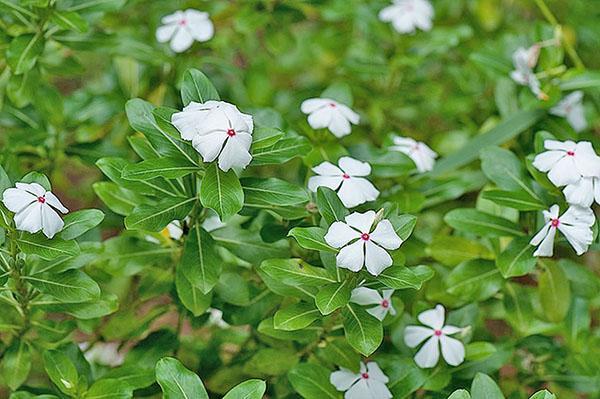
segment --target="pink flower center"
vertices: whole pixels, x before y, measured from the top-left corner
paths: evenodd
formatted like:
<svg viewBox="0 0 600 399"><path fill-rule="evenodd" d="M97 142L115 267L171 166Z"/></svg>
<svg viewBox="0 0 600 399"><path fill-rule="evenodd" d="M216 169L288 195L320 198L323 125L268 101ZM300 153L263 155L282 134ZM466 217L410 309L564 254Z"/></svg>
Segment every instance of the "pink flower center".
<svg viewBox="0 0 600 399"><path fill-rule="evenodd" d="M342 179L350 179L350 177L347 173L343 173L342 177L344 178Z"/></svg>
<svg viewBox="0 0 600 399"><path fill-rule="evenodd" d="M187 20L185 19L183 19L179 21L179 25L183 26L187 25Z"/></svg>
<svg viewBox="0 0 600 399"><path fill-rule="evenodd" d="M369 378L369 374L365 372L366 373L362 373L361 376L363 379L367 379Z"/></svg>
<svg viewBox="0 0 600 399"><path fill-rule="evenodd" d="M234 129L228 129L227 131L227 135L230 137L232 137L236 135L236 133Z"/></svg>
<svg viewBox="0 0 600 399"><path fill-rule="evenodd" d="M435 330L434 332L435 336L439 336L438 337L442 335L442 331L440 330Z"/></svg>
<svg viewBox="0 0 600 399"><path fill-rule="evenodd" d="M389 307L389 301L386 299L385 299L381 302L381 306L386 309Z"/></svg>
<svg viewBox="0 0 600 399"><path fill-rule="evenodd" d="M329 103L329 107L334 108L336 107L336 104L334 103Z"/></svg>
<svg viewBox="0 0 600 399"><path fill-rule="evenodd" d="M551 222L551 226L554 227L558 227L558 226L560 223L559 219L552 219Z"/></svg>
<svg viewBox="0 0 600 399"><path fill-rule="evenodd" d="M575 152L573 151L567 151L567 155L570 156L574 156L575 154Z"/></svg>
<svg viewBox="0 0 600 399"><path fill-rule="evenodd" d="M45 197L41 196L37 198L38 202L43 204L43 203L47 202L46 201Z"/></svg>
<svg viewBox="0 0 600 399"><path fill-rule="evenodd" d="M364 233L361 235L361 239L365 241L367 241L371 238L370 237L368 233Z"/></svg>

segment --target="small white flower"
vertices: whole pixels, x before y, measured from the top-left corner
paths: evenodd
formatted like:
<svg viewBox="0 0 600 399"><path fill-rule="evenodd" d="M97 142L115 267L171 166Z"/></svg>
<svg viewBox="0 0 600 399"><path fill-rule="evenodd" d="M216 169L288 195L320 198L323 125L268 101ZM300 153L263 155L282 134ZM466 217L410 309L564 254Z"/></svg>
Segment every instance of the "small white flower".
<svg viewBox="0 0 600 399"><path fill-rule="evenodd" d="M308 123L314 129L328 128L336 137L340 138L351 133L351 123L357 125L360 119L359 115L347 106L331 99L323 98L314 98L303 101L301 105L301 110L304 114L308 114Z"/></svg>
<svg viewBox="0 0 600 399"><path fill-rule="evenodd" d="M429 1L425 0L393 0L391 5L386 7L379 12L379 19L383 22L391 22L392 26L397 32L402 34L407 33L414 33L417 28L428 32L432 27L432 21L434 14L434 10Z"/></svg>
<svg viewBox="0 0 600 399"><path fill-rule="evenodd" d="M166 228L166 232L171 239L175 240L179 240L183 235L183 227L181 221L177 220L174 220L168 224Z"/></svg>
<svg viewBox="0 0 600 399"><path fill-rule="evenodd" d="M513 80L521 85L528 86L534 95L541 99L547 99L547 95L541 91L540 83L533 70L537 63L540 50L540 46L535 45L527 49L520 47L513 54L513 64L516 69L509 74Z"/></svg>
<svg viewBox="0 0 600 399"><path fill-rule="evenodd" d="M363 176L368 176L371 172L371 168L368 163L359 161L349 157L341 157L338 162L339 167L329 162L324 162L320 164L312 169L319 176L312 176L308 182L308 187L311 191L316 192L318 187L324 186L336 191L339 197L345 207L350 208L357 206L366 202L375 200L379 195L379 191Z"/></svg>
<svg viewBox="0 0 600 399"><path fill-rule="evenodd" d="M369 313L381 321L385 318L389 312L393 317L396 313L396 312L393 306L391 297L394 291L395 290L384 290L382 295L376 290L365 287L356 287L351 294L350 302L356 303L360 305L377 305L366 310Z"/></svg>
<svg viewBox="0 0 600 399"><path fill-rule="evenodd" d="M209 308L206 313L209 313L208 325L219 327L219 328L224 329L231 327L228 323L223 320L222 315L223 317L223 313L221 310L214 308Z"/></svg>
<svg viewBox="0 0 600 399"><path fill-rule="evenodd" d="M354 272L359 271L364 265L371 275L377 276L386 268L392 265L392 259L385 249L392 250L399 248L402 242L389 220L385 219L376 224L375 230L371 231L376 218L376 214L373 210L363 213L355 212L345 217L346 223L339 221L333 223L324 238L326 242L334 248L341 248L336 257L337 267L346 268Z"/></svg>
<svg viewBox="0 0 600 399"><path fill-rule="evenodd" d="M96 363L101 365L113 367L117 367L123 364L125 359L125 354L119 351L119 342L96 342L91 348L88 342L79 343L80 350L84 351L84 356L88 362Z"/></svg>
<svg viewBox="0 0 600 399"><path fill-rule="evenodd" d="M559 217L559 205L554 205L547 211L543 211L545 224L542 228L531 240L530 244L538 247L533 255L536 256L549 257L553 255L553 244L557 229L562 233L574 249L578 255L585 253L593 241L593 233L591 227L595 222L595 215L591 209L578 206L570 206L565 213Z"/></svg>
<svg viewBox="0 0 600 399"><path fill-rule="evenodd" d="M202 224L202 226L207 232L211 232L227 225L221 221L218 215L214 211L210 210L209 212L209 216L206 218Z"/></svg>
<svg viewBox="0 0 600 399"><path fill-rule="evenodd" d="M410 137L394 137L393 140L394 145L390 147L390 149L404 153L413 160L417 168L418 172L423 173L433 169L435 163L435 159L439 155L423 142L418 142Z"/></svg>
<svg viewBox="0 0 600 399"><path fill-rule="evenodd" d="M578 183L581 177L590 176L600 176L600 159L596 154L590 142L587 141L575 142L569 140L562 142L554 140L544 140L544 146L548 151L538 154L533 161L533 166L537 169L543 172L548 172L548 177L552 183L559 187L562 186Z"/></svg>
<svg viewBox="0 0 600 399"><path fill-rule="evenodd" d="M245 168L250 162L252 158L249 151L252 142L253 122L252 116L240 112L235 105L222 101L211 100L204 103L191 102L182 111L172 114L171 121L181 134L182 139L191 141L193 146L203 157L204 162L211 162L218 158L218 165L223 171L227 171L233 167Z"/></svg>
<svg viewBox="0 0 600 399"><path fill-rule="evenodd" d="M570 184L565 187L563 191L567 202L572 205L577 205L583 207L589 207L593 204L594 200L600 205L600 176L587 176L585 177L581 177L577 183Z"/></svg>
<svg viewBox="0 0 600 399"><path fill-rule="evenodd" d="M575 131L579 132L583 130L587 127L587 122L584 113L584 108L582 103L583 95L583 91L575 91L565 97L555 106L548 111L554 115L566 118L569 123Z"/></svg>
<svg viewBox="0 0 600 399"><path fill-rule="evenodd" d="M10 188L5 190L3 194L3 202L7 209L15 213L14 220L17 229L28 232L33 234L42 231L49 238L53 238L55 234L62 230L64 223L56 211L57 210L64 214L69 211L52 192L48 191L37 183L16 183L16 188Z"/></svg>
<svg viewBox="0 0 600 399"><path fill-rule="evenodd" d="M386 376L375 362L368 362L366 365L361 361L359 373L355 373L348 369L340 367L340 370L332 372L330 376L330 383L339 391L345 391L344 399L389 399L393 397L386 385L390 379Z"/></svg>
<svg viewBox="0 0 600 399"><path fill-rule="evenodd" d="M184 11L177 11L172 14L164 16L161 20L163 25L158 28L156 32L156 38L161 44L170 40L170 46L173 51L179 53L184 51L191 47L194 41L204 42L209 40L213 37L214 31L214 26L210 19L208 13L192 9L188 9Z"/></svg>
<svg viewBox="0 0 600 399"><path fill-rule="evenodd" d="M415 356L415 361L418 366L422 368L432 368L438 363L440 351L440 347L444 359L450 366L456 366L460 364L464 361L465 353L465 349L462 342L454 338L447 336L460 332L461 328L450 325L444 325L445 319L445 308L438 304L435 308L423 312L418 315L418 320L427 327L417 326L407 326L404 333L404 340L407 346L411 348L415 348L424 341L427 340Z"/></svg>

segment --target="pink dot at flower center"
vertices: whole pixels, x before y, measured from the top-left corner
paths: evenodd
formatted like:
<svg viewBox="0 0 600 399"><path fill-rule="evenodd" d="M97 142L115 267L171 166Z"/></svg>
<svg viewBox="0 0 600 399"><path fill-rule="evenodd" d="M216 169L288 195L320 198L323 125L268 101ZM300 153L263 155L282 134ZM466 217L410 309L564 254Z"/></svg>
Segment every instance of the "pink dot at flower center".
<svg viewBox="0 0 600 399"><path fill-rule="evenodd" d="M362 373L361 376L363 379L367 379L369 378L369 374L365 372L366 373Z"/></svg>
<svg viewBox="0 0 600 399"><path fill-rule="evenodd" d="M434 332L435 336L439 336L438 337L442 335L442 331L440 330L435 330Z"/></svg>
<svg viewBox="0 0 600 399"><path fill-rule="evenodd" d="M370 239L370 235L368 233L364 233L361 235L361 239L365 241L368 241Z"/></svg>
<svg viewBox="0 0 600 399"><path fill-rule="evenodd" d="M185 19L183 19L179 21L179 25L183 26L187 25L187 20Z"/></svg>
<svg viewBox="0 0 600 399"><path fill-rule="evenodd" d="M551 222L551 226L554 227L558 227L558 226L560 223L559 219L552 219Z"/></svg>
<svg viewBox="0 0 600 399"><path fill-rule="evenodd" d="M386 299L385 299L381 302L381 306L386 309L389 307L389 301Z"/></svg>
<svg viewBox="0 0 600 399"><path fill-rule="evenodd" d="M227 131L227 135L230 137L232 137L236 135L236 133L234 129L228 129Z"/></svg>
<svg viewBox="0 0 600 399"><path fill-rule="evenodd" d="M342 177L344 178L342 179L350 179L350 175L346 174L348 173L343 173Z"/></svg>
<svg viewBox="0 0 600 399"><path fill-rule="evenodd" d="M336 106L336 104L334 103L329 103L329 105L331 108L335 108Z"/></svg>
<svg viewBox="0 0 600 399"><path fill-rule="evenodd" d="M570 156L574 156L575 154L575 152L573 151L567 151L567 155Z"/></svg>
<svg viewBox="0 0 600 399"><path fill-rule="evenodd" d="M37 200L38 202L43 204L43 203L47 202L46 201L45 197L41 196L37 198Z"/></svg>

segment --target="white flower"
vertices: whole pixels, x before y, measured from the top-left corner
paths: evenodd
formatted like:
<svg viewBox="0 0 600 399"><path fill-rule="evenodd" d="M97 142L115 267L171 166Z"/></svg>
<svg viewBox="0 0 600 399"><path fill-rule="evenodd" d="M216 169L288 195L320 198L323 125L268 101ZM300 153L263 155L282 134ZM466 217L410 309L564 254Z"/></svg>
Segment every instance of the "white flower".
<svg viewBox="0 0 600 399"><path fill-rule="evenodd" d="M557 229L564 235L567 240L575 250L578 256L587 251L593 240L593 233L591 227L595 222L595 216L592 209L578 206L570 206L565 213L559 217L559 205L554 205L547 211L543 211L545 224L542 228L531 240L530 244L538 247L533 255L540 256L549 257L553 255L553 244Z"/></svg>
<svg viewBox="0 0 600 399"><path fill-rule="evenodd" d="M345 391L344 399L389 399L393 397L386 385L390 379L386 376L375 362L368 362L366 365L361 361L359 373L355 373L348 369L341 367L339 371L332 372L330 376L330 383L339 391Z"/></svg>
<svg viewBox="0 0 600 399"><path fill-rule="evenodd" d="M253 122L252 116L240 112L235 105L226 102L210 100L204 103L192 102L181 111L173 114L171 121L181 134L182 139L191 141L193 146L203 157L204 162L211 162L218 158L218 165L223 171L227 171L233 167L245 168L250 162L252 158L249 151L252 142Z"/></svg>
<svg viewBox="0 0 600 399"><path fill-rule="evenodd" d="M434 14L434 10L429 1L425 0L393 0L391 5L386 7L379 12L379 19L384 22L390 22L396 31L400 33L414 33L417 28L428 32L432 26L432 21Z"/></svg>
<svg viewBox="0 0 600 399"><path fill-rule="evenodd" d="M587 122L584 113L584 108L582 103L583 95L583 91L575 91L565 97L555 106L548 111L552 114L561 117L565 117L574 130L578 132L584 130L587 126Z"/></svg>
<svg viewBox="0 0 600 399"><path fill-rule="evenodd" d="M376 224L375 230L371 231L376 218L376 214L373 210L363 213L355 212L345 217L346 223L337 221L330 226L324 238L327 243L335 248L341 248L336 258L337 267L346 268L354 272L359 271L364 265L371 275L377 276L386 268L392 265L392 259L385 249L391 250L399 248L402 242L389 220L385 219Z"/></svg>
<svg viewBox="0 0 600 399"><path fill-rule="evenodd" d="M538 154L533 161L533 166L537 169L543 172L548 172L548 177L552 183L559 187L562 186L578 183L582 176L600 176L600 159L596 154L590 142L587 141L575 142L568 140L564 142L553 140L544 140L544 146L548 151Z"/></svg>
<svg viewBox="0 0 600 399"><path fill-rule="evenodd" d="M589 207L593 204L594 200L600 205L600 176L587 176L585 177L581 177L577 183L570 184L565 187L563 191L567 202L572 205L578 205L582 207Z"/></svg>
<svg viewBox="0 0 600 399"><path fill-rule="evenodd" d="M513 62L515 70L510 73L511 78L516 82L522 85L529 87L533 94L534 94L541 99L547 99L547 95L541 91L540 83L533 70L537 63L540 49L540 46L535 45L527 49L520 47L513 54Z"/></svg>
<svg viewBox="0 0 600 399"><path fill-rule="evenodd" d="M369 309L366 311L381 321L385 318L389 312L393 317L396 313L396 312L392 304L391 296L395 290L384 290L382 295L376 290L365 287L356 287L351 294L350 302L356 303L360 305L377 305Z"/></svg>
<svg viewBox="0 0 600 399"><path fill-rule="evenodd" d="M228 323L223 320L222 315L223 317L223 313L221 310L214 308L209 308L206 313L209 313L209 317L207 323L208 325L213 326L220 327L218 328L225 329L231 327Z"/></svg>
<svg viewBox="0 0 600 399"><path fill-rule="evenodd" d="M359 161L349 157L341 157L338 162L339 167L329 162L324 162L311 169L319 175L311 177L308 182L308 187L311 191L316 192L318 187L324 186L336 191L339 197L345 207L350 208L357 206L366 202L375 200L379 195L379 191L366 179L362 176L368 176L371 172L371 168L368 163Z"/></svg>
<svg viewBox="0 0 600 399"><path fill-rule="evenodd" d="M96 342L90 349L90 344L87 342L83 342L79 344L80 349L84 352L85 359L89 362L95 363L106 366L117 367L124 363L125 357L124 353L119 352L119 342Z"/></svg>
<svg viewBox="0 0 600 399"><path fill-rule="evenodd" d="M174 240L179 240L183 235L183 227L181 221L177 220L174 220L168 224L166 228L166 232L168 235L168 237Z"/></svg>
<svg viewBox="0 0 600 399"><path fill-rule="evenodd" d="M351 133L351 127L350 123L357 125L360 119L359 115L347 106L331 99L323 98L314 98L303 101L301 105L301 110L304 114L308 114L308 123L314 129L328 128L336 137L340 138Z"/></svg>
<svg viewBox="0 0 600 399"><path fill-rule="evenodd" d="M207 232L211 232L227 225L221 221L218 215L214 211L210 210L209 212L209 216L203 221L202 226Z"/></svg>
<svg viewBox="0 0 600 399"><path fill-rule="evenodd" d="M53 238L56 233L63 229L64 223L56 211L57 210L65 214L69 211L52 192L48 191L37 183L16 183L16 188L10 188L5 190L3 194L3 202L7 209L15 213L14 220L17 229L31 233L35 233L42 231L49 238Z"/></svg>
<svg viewBox="0 0 600 399"><path fill-rule="evenodd" d="M418 142L410 137L394 137L393 140L394 145L389 148L392 150L402 152L412 159L416 166L418 171L422 173L432 170L435 163L435 159L439 155L423 142Z"/></svg>
<svg viewBox="0 0 600 399"><path fill-rule="evenodd" d="M179 53L185 51L193 44L194 40L201 42L207 41L213 37L214 31L214 27L209 17L208 13L192 9L188 9L184 11L177 11L172 14L164 16L161 20L163 25L158 28L156 32L156 38L161 44L170 40L170 46L173 51Z"/></svg>
<svg viewBox="0 0 600 399"><path fill-rule="evenodd" d="M465 349L462 342L454 338L447 336L460 332L461 328L450 325L444 325L445 319L445 310L443 306L438 304L435 308L423 312L418 315L418 320L428 327L416 326L407 326L404 333L404 340L407 346L411 348L415 348L424 341L427 340L415 356L415 361L420 368L432 368L438 363L440 351L440 347L444 359L450 366L456 366L460 364L464 361L465 353Z"/></svg>

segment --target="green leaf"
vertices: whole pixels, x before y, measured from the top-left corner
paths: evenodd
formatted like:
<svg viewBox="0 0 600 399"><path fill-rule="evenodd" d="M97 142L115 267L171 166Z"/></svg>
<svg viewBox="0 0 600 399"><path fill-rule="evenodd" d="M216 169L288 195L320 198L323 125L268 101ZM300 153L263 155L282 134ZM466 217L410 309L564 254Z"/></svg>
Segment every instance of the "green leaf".
<svg viewBox="0 0 600 399"><path fill-rule="evenodd" d="M203 206L214 210L219 216L221 221L225 221L241 210L244 202L244 193L241 185L234 171L223 172L218 166L216 161L207 167L205 174L202 180L200 191L200 199Z"/></svg>
<svg viewBox="0 0 600 399"><path fill-rule="evenodd" d="M547 209L547 206L538 199L533 197L525 191L514 191L492 190L487 190L482 192L482 198L489 200L501 206L509 207L518 210L523 211L540 210Z"/></svg>
<svg viewBox="0 0 600 399"><path fill-rule="evenodd" d="M310 142L305 137L288 134L283 138L272 145L264 147L251 149L253 158L251 165L256 166L263 165L280 164L285 163L294 158L310 152L311 148Z"/></svg>
<svg viewBox="0 0 600 399"><path fill-rule="evenodd" d="M331 224L336 221L344 221L345 216L349 215L349 211L344 207L336 192L326 187L318 187L317 192L316 203L320 213L327 223L327 224Z"/></svg>
<svg viewBox="0 0 600 399"><path fill-rule="evenodd" d="M10 389L14 391L26 381L31 368L31 351L29 346L24 340L15 339L7 349L2 358L1 367L1 372L5 383Z"/></svg>
<svg viewBox="0 0 600 399"><path fill-rule="evenodd" d="M587 70L575 75L570 75L568 79L563 80L560 84L560 89L563 91L567 91L584 89L600 87L600 71L591 71Z"/></svg>
<svg viewBox="0 0 600 399"><path fill-rule="evenodd" d="M429 251L434 259L448 266L454 266L464 261L478 258L489 259L494 259L494 254L482 243L462 237L456 236L438 236L433 239L429 246Z"/></svg>
<svg viewBox="0 0 600 399"><path fill-rule="evenodd" d="M17 239L17 244L22 251L27 254L33 254L47 260L52 260L62 256L76 256L80 253L80 249L77 243L73 240L65 241L57 238L49 239L40 233L34 235L26 233L22 233L21 237Z"/></svg>
<svg viewBox="0 0 600 399"><path fill-rule="evenodd" d="M185 218L193 208L194 203L198 198L169 198L162 199L159 203L154 205L146 204L138 205L125 219L125 226L129 229L134 230L139 229L151 231L160 231L165 228L168 224L174 220L180 220Z"/></svg>
<svg viewBox="0 0 600 399"><path fill-rule="evenodd" d="M533 394L529 399L556 399L556 396L550 392L546 390L541 390L543 391L539 391Z"/></svg>
<svg viewBox="0 0 600 399"><path fill-rule="evenodd" d="M176 286L176 290L179 298L182 303L193 315L197 317L205 313L210 306L212 298L212 293L205 294L199 289L193 285L191 283L182 272L182 268L178 267L176 270L175 282Z"/></svg>
<svg viewBox="0 0 600 399"><path fill-rule="evenodd" d="M383 339L383 329L380 321L374 317L361 307L354 304L347 304L342 312L343 318L343 324L346 338L349 344L356 350L365 356L370 356L380 345Z"/></svg>
<svg viewBox="0 0 600 399"><path fill-rule="evenodd" d="M506 249L500 253L496 260L496 265L501 272L504 278L526 275L527 274L534 270L537 260L533 255L535 248L529 244L530 239L527 237L520 237L512 240Z"/></svg>
<svg viewBox="0 0 600 399"><path fill-rule="evenodd" d="M450 399L471 399L469 392L463 389L459 389L455 391L447 398Z"/></svg>
<svg viewBox="0 0 600 399"><path fill-rule="evenodd" d="M497 352L496 347L492 344L488 342L471 342L466 345L466 353L465 358L470 361L477 361L485 359Z"/></svg>
<svg viewBox="0 0 600 399"><path fill-rule="evenodd" d="M267 127L261 126L256 126L253 132L253 137L251 149L252 154L259 149L268 147L273 146L277 142L284 136L284 132L276 128Z"/></svg>
<svg viewBox="0 0 600 399"><path fill-rule="evenodd" d="M361 357L350 345L343 336L326 341L325 347L319 349L318 358L323 358L331 363L349 369L358 373Z"/></svg>
<svg viewBox="0 0 600 399"><path fill-rule="evenodd" d="M101 291L97 283L86 274L79 270L69 270L60 274L47 273L34 276L28 276L22 277L40 291L49 295L64 303L75 303L84 302L100 298Z"/></svg>
<svg viewBox="0 0 600 399"><path fill-rule="evenodd" d="M528 190L529 188L525 181L525 175L523 166L521 162L515 154L508 150L500 147L491 146L485 148L480 152L481 164L481 168L486 177L495 183L499 188L512 191L517 190Z"/></svg>
<svg viewBox="0 0 600 399"><path fill-rule="evenodd" d="M46 350L43 355L44 367L48 375L54 384L64 393L74 397L78 389L78 372L74 365L64 352L59 350Z"/></svg>
<svg viewBox="0 0 600 399"><path fill-rule="evenodd" d="M502 144L515 137L538 122L545 114L543 110L525 110L516 113L505 119L499 124L485 133L476 136L460 149L446 157L438 161L431 173L432 176L436 176L453 171L469 163L478 157L480 149L490 146Z"/></svg>
<svg viewBox="0 0 600 399"><path fill-rule="evenodd" d="M184 74L181 89L181 97L184 106L187 106L192 101L200 103L204 103L210 100L220 100L219 94L214 86L206 76L201 71L194 69L188 69Z"/></svg>
<svg viewBox="0 0 600 399"><path fill-rule="evenodd" d="M102 211L95 209L86 209L67 214L64 218L64 227L59 236L64 240L71 240L80 236L100 224L104 219L104 214Z"/></svg>
<svg viewBox="0 0 600 399"><path fill-rule="evenodd" d="M330 370L316 363L299 363L288 372L288 378L294 390L300 394L304 399L340 399L342 394L336 390L334 386L329 381Z"/></svg>
<svg viewBox="0 0 600 399"><path fill-rule="evenodd" d="M124 381L114 378L102 378L102 379L95 381L90 388L85 394L84 399L128 399L132 398L133 390L126 381Z"/></svg>
<svg viewBox="0 0 600 399"><path fill-rule="evenodd" d="M446 278L446 285L449 293L465 300L476 301L482 301L491 297L500 290L503 284L503 280L493 261L476 259L467 261L454 268Z"/></svg>
<svg viewBox="0 0 600 399"><path fill-rule="evenodd" d="M320 317L319 310L314 307L314 305L304 302L298 302L298 303L285 307L277 311L274 316L274 327L281 330L290 331L302 329L309 326L314 321Z"/></svg>
<svg viewBox="0 0 600 399"><path fill-rule="evenodd" d="M130 214L136 206L144 200L144 197L131 190L125 189L112 182L95 182L92 187L95 193L106 205L110 210L120 215L126 216Z"/></svg>
<svg viewBox="0 0 600 399"><path fill-rule="evenodd" d="M433 271L427 267L430 270L426 273L416 273L414 269L408 268L404 266L392 266L382 271L378 278L378 280L389 288L396 289L405 289L410 288L419 290L423 283L432 277L433 277ZM426 270L419 270L422 272Z"/></svg>
<svg viewBox="0 0 600 399"><path fill-rule="evenodd" d="M252 379L243 382L237 385L224 396L223 399L262 399L266 390L266 384L264 381L256 379Z"/></svg>
<svg viewBox="0 0 600 399"><path fill-rule="evenodd" d="M571 300L571 293L569 281L566 276L562 268L550 261L543 261L544 271L539 278L538 289L540 300L544 314L547 320L557 323L562 321L566 316L570 306Z"/></svg>
<svg viewBox="0 0 600 399"><path fill-rule="evenodd" d="M55 23L64 29L74 31L80 33L86 32L88 29L88 24L86 20L77 13L72 11L68 11L60 10L53 9L50 17L51 21Z"/></svg>
<svg viewBox="0 0 600 399"><path fill-rule="evenodd" d="M321 94L320 98L325 98L332 99L336 101L349 107L352 107L353 103L353 98L350 86L344 82L335 82L326 88Z"/></svg>
<svg viewBox="0 0 600 399"><path fill-rule="evenodd" d="M263 208L273 205L278 206L285 206L301 204L308 202L308 197L306 192L303 188L280 179L272 178L263 179L259 178L245 178L240 180L244 193L245 201L244 206Z"/></svg>
<svg viewBox="0 0 600 399"><path fill-rule="evenodd" d="M330 283L336 283L336 279L329 275L326 269L312 266L299 259L270 259L261 263L260 269L272 277L285 284L294 286L303 285L314 286L318 287Z"/></svg>
<svg viewBox="0 0 600 399"><path fill-rule="evenodd" d="M286 239L268 243L263 241L259 233L255 231L251 231L232 226L218 229L212 232L211 235L218 244L226 248L236 256L255 265L257 265L264 260L274 258L280 258L290 256L289 245Z"/></svg>
<svg viewBox="0 0 600 399"><path fill-rule="evenodd" d="M471 395L472 399L504 399L504 395L502 393L500 389L497 385L490 377L485 374L481 373L477 373L472 383L471 390Z"/></svg>
<svg viewBox="0 0 600 399"><path fill-rule="evenodd" d="M503 218L473 209L461 208L450 211L445 215L444 220L447 224L457 230L471 233L486 237L521 236L525 236L519 225Z"/></svg>
<svg viewBox="0 0 600 399"><path fill-rule="evenodd" d="M298 243L302 248L319 251L333 252L337 252L337 250L327 244L324 239L324 235L327 233L321 228L317 227L295 227L289 231L288 236L294 237Z"/></svg>
<svg viewBox="0 0 600 399"><path fill-rule="evenodd" d="M122 178L129 180L148 180L158 177L162 177L168 179L174 179L179 178L200 170L200 167L194 164L189 163L189 161L183 158L156 158L125 166L122 173Z"/></svg>
<svg viewBox="0 0 600 399"><path fill-rule="evenodd" d="M25 34L17 37L11 41L6 54L6 60L14 75L20 75L32 69L44 49L44 36L40 33L35 34Z"/></svg>
<svg viewBox="0 0 600 399"><path fill-rule="evenodd" d="M203 229L199 224L195 225L186 238L180 263L178 267L190 283L193 286L201 290L202 293L207 294L217 283L222 270L222 263L215 249L215 243L210 234Z"/></svg>
<svg viewBox="0 0 600 399"><path fill-rule="evenodd" d="M208 395L199 377L194 373L184 367L177 359L166 357L158 361L155 368L156 378L163 392L163 399L209 399Z"/></svg>
<svg viewBox="0 0 600 399"><path fill-rule="evenodd" d="M20 179L20 182L25 183L37 183L39 184L46 189L46 190L51 191L51 185L49 180L46 175L43 174L38 172L32 171L34 172L30 172Z"/></svg>
<svg viewBox="0 0 600 399"><path fill-rule="evenodd" d="M315 298L315 302L318 308L323 315L327 315L344 306L348 303L351 295L352 286L349 279L347 279L340 283L334 283L326 285L320 289Z"/></svg>

